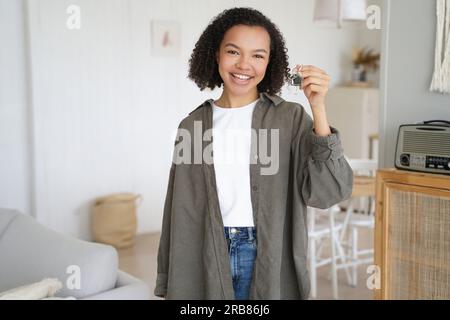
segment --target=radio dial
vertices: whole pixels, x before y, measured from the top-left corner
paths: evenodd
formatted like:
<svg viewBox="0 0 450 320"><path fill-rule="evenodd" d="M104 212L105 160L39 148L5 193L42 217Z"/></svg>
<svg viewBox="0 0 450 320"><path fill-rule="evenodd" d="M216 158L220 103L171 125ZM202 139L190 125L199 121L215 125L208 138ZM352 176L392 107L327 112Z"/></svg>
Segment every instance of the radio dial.
<svg viewBox="0 0 450 320"><path fill-rule="evenodd" d="M400 157L400 161L401 165L405 166L409 166L410 164L410 159L408 154L402 154Z"/></svg>

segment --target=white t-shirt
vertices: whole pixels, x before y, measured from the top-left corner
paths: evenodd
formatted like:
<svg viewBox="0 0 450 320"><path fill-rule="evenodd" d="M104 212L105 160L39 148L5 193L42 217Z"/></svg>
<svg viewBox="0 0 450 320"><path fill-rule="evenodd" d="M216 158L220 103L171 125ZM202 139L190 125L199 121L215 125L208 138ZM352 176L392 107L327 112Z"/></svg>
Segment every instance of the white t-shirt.
<svg viewBox="0 0 450 320"><path fill-rule="evenodd" d="M213 111L213 153L215 173L219 202L224 225L228 227L254 227L250 188L250 167L251 145L251 132L252 116L254 108L258 100L247 105L236 108L224 108L217 106L214 102Z"/></svg>

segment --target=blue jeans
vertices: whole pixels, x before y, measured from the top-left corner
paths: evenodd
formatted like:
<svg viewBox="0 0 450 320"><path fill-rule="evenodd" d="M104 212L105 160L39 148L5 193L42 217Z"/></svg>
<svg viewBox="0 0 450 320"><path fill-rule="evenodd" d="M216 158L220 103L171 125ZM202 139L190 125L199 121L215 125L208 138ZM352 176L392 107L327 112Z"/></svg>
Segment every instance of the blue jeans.
<svg viewBox="0 0 450 320"><path fill-rule="evenodd" d="M228 251L230 259L234 292L236 300L249 300L250 289L253 273L253 268L257 250L256 233L256 227L225 227L225 236L228 242Z"/></svg>

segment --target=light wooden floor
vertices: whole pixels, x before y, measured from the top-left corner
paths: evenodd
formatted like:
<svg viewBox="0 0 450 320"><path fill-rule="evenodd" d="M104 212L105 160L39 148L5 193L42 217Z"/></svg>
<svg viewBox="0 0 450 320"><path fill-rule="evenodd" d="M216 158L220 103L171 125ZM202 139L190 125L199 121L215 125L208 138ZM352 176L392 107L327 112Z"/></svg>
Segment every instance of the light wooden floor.
<svg viewBox="0 0 450 320"><path fill-rule="evenodd" d="M126 249L119 250L119 265L120 269L145 281L148 285L152 299L160 299L153 295L153 291L156 277L156 261L158 245L160 234L156 233L153 234L146 234L137 236L134 247ZM343 270L339 270L339 299L354 300L372 299L374 293L366 287L366 280L368 276L366 273L367 266L360 266L358 271L358 283L357 287L351 287L347 285L346 278ZM317 299L332 299L332 291L331 282L328 278L329 270L329 266L325 266L318 270L318 277L317 281L318 289L318 295ZM373 233L368 231L360 232L361 248L369 248L373 243L372 239Z"/></svg>

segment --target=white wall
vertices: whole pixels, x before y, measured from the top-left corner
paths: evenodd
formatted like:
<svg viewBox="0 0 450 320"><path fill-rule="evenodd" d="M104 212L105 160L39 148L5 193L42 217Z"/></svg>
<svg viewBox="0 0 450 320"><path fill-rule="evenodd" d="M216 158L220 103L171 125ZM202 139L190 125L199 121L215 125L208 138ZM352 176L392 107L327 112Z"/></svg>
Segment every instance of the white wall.
<svg viewBox="0 0 450 320"><path fill-rule="evenodd" d="M441 119L450 121L450 96L428 91L430 85L434 68L434 60L436 25L436 2L419 0L399 0L391 1L387 0L387 5L384 13L383 34L382 67L381 80L382 98L380 114L380 163L382 167L393 167L398 129L401 124L414 123L419 121Z"/></svg>
<svg viewBox="0 0 450 320"><path fill-rule="evenodd" d="M188 60L198 37L211 19L225 8L236 6L250 6L258 9L270 17L284 33L292 66L297 63L314 64L328 71L335 84L349 79L350 61L346 59L354 43L358 41L361 28L332 29L315 27L312 22L313 0L295 1L282 1L275 9L272 1L247 1L199 0L195 1L163 0L29 0L30 47L32 92L29 105L33 109L25 115L23 102L18 106L1 102L2 113L12 112L21 122L9 144L22 152L2 147L1 152L13 157L18 154L22 162L31 158L22 154L28 149L24 132L27 125L27 116L31 116L30 130L35 151L31 153L34 176L30 183L36 195L36 216L39 221L59 231L89 240L89 209L94 198L114 192L124 191L142 194L144 200L138 212L139 232L153 232L160 228L174 133L178 123L188 112L209 98L217 98L221 91L201 92L187 78ZM181 56L177 58L152 57L150 49L150 23L152 19L179 21L182 27ZM11 199L0 194L0 207L6 204L25 209L30 201L26 191L28 179L23 178ZM81 30L66 29L67 7L73 3L81 7ZM8 0L0 0L3 6L0 12L0 20L14 12L21 19L17 6ZM7 65L10 57L23 49L17 44L12 53L2 57L1 65ZM303 96L283 93L284 98L307 104ZM23 165L10 173L10 180L29 170ZM23 31L19 28L13 30L12 35L22 37ZM3 76L0 84L0 88L11 79ZM9 169L2 163L0 169L2 173ZM0 191L8 186L2 179ZM19 54L15 64L20 64L23 60ZM19 87L19 92L22 96L27 89ZM12 96L16 104L23 98ZM2 129L2 142L7 133ZM1 126L7 122L2 116Z"/></svg>
<svg viewBox="0 0 450 320"><path fill-rule="evenodd" d="M0 207L17 209L26 214L32 214L31 169L29 135L28 127L29 123L28 118L27 84L26 43L25 22L22 1L0 0Z"/></svg>

